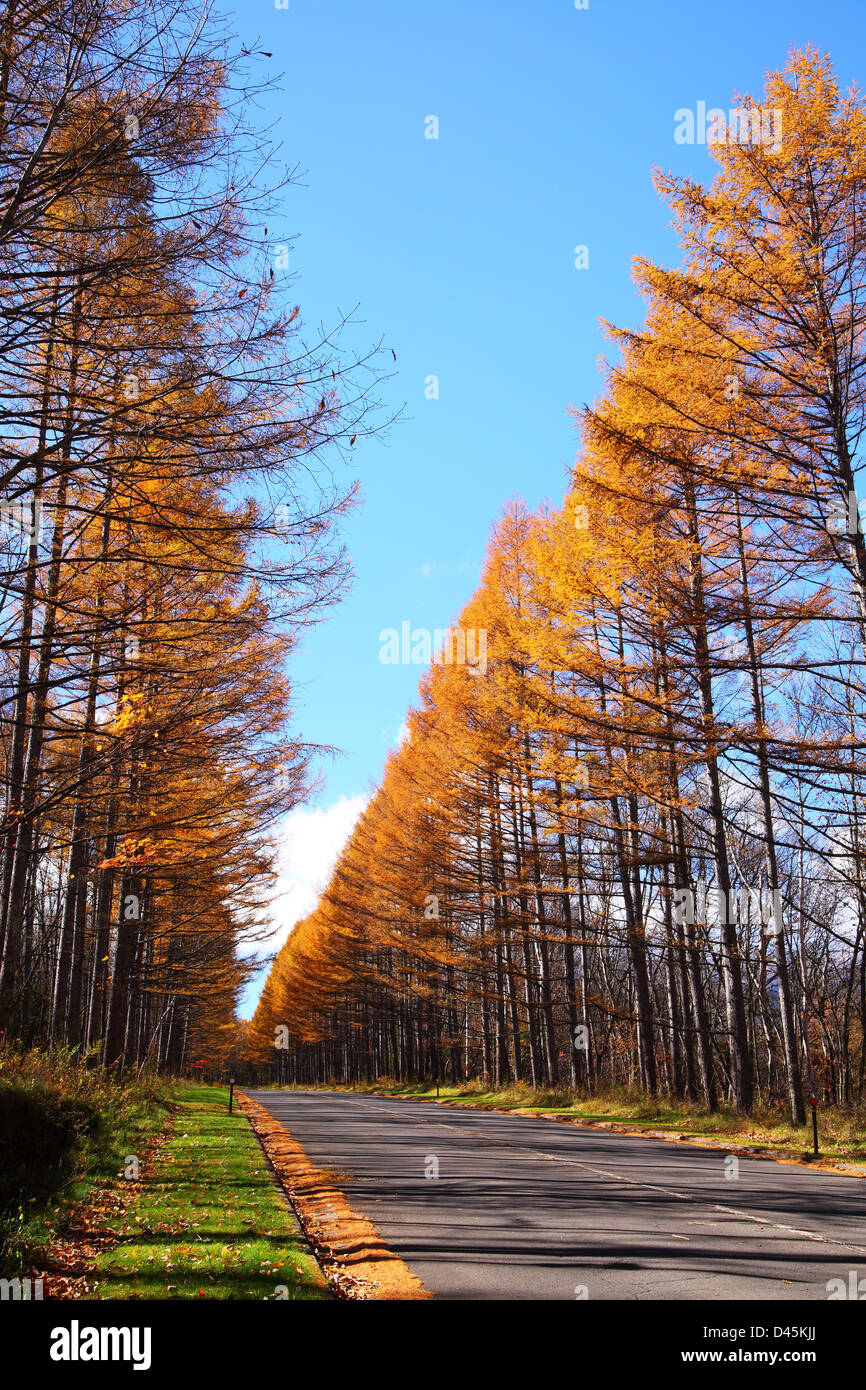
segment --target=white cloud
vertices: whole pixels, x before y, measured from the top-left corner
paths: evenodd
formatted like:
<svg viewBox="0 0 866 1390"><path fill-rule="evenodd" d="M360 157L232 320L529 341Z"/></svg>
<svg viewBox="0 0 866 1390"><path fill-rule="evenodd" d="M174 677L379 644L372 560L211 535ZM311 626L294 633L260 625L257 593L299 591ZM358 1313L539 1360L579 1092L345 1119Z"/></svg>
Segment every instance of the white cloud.
<svg viewBox="0 0 866 1390"><path fill-rule="evenodd" d="M280 836L281 842L278 858L279 879L269 915L277 930L268 943L268 950L281 946L295 925L312 911L327 884L337 860L357 820L367 803L367 796L358 795L350 798L342 796L329 807L299 807L286 816Z"/></svg>
<svg viewBox="0 0 866 1390"><path fill-rule="evenodd" d="M395 734L384 727L380 727L380 735L382 744L387 748L396 747L400 747L408 737L410 732L408 718L403 718Z"/></svg>
<svg viewBox="0 0 866 1390"><path fill-rule="evenodd" d="M338 858L368 800L363 794L352 797L342 796L329 807L299 807L286 816L279 831L278 874L276 889L266 916L274 926L273 934L253 949L244 952L247 957L260 958L270 955L282 946L294 926L312 911L325 888ZM262 970L249 982L240 1002L239 1015L245 1018L251 1017L266 977Z"/></svg>

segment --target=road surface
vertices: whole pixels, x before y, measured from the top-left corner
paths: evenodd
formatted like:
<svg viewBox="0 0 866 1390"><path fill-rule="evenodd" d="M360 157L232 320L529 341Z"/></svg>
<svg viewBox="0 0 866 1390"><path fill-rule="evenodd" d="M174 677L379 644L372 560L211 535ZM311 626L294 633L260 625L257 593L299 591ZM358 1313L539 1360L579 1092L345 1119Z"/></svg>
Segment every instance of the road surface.
<svg viewBox="0 0 866 1390"><path fill-rule="evenodd" d="M738 1158L738 1176L723 1152L523 1117L359 1094L261 1090L248 1093L289 1129L315 1165L338 1171L335 1182L355 1210L373 1222L386 1242L436 1297L447 1299L694 1299L827 1300L829 1280L866 1280L866 1180L760 1159Z"/></svg>

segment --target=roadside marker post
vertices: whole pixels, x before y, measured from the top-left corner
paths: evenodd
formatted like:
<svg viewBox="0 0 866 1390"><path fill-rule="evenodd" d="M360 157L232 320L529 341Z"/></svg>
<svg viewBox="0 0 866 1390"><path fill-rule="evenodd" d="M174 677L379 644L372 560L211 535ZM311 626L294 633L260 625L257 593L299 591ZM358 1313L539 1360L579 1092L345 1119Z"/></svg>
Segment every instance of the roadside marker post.
<svg viewBox="0 0 866 1390"><path fill-rule="evenodd" d="M813 1156L819 1157L817 1118L817 1099L815 1094L810 1095L810 1103L812 1110L813 1148Z"/></svg>
<svg viewBox="0 0 866 1390"><path fill-rule="evenodd" d="M233 1090L235 1082L235 1078L231 1077L229 1083L230 1088L229 1105L229 1113L232 1113L233 1099Z"/></svg>

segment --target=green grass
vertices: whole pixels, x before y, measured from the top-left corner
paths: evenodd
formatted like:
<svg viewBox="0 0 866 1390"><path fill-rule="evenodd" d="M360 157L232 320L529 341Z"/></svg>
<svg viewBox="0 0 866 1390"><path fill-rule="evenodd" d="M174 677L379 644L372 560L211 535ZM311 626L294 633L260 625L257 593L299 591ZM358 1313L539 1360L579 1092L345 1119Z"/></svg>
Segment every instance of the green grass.
<svg viewBox="0 0 866 1390"><path fill-rule="evenodd" d="M313 1257L307 1252L295 1217L277 1186L256 1138L241 1113L228 1114L228 1089L189 1085L177 1091L174 1134L160 1152L154 1175L143 1177L139 1200L127 1212L118 1231L123 1243L98 1255L93 1276L98 1299L318 1299L330 1297L327 1284Z"/></svg>
<svg viewBox="0 0 866 1390"><path fill-rule="evenodd" d="M116 1176L126 1155L142 1151L153 1134L163 1127L169 1116L170 1085L156 1077L132 1075L121 1084L94 1064L92 1058L75 1058L69 1049L19 1051L4 1045L0 1049L0 1276L17 1276L45 1264L45 1250L72 1211L92 1191Z"/></svg>
<svg viewBox="0 0 866 1390"><path fill-rule="evenodd" d="M715 1140L735 1146L774 1150L797 1157L812 1152L811 1118L805 1126L795 1127L780 1109L758 1108L748 1117L726 1108L712 1114L698 1106L666 1097L651 1098L640 1092L624 1090L591 1097L577 1095L567 1088L533 1090L523 1082L496 1090L474 1081L456 1085L439 1085L439 1099L453 1105L476 1106L497 1110L520 1110L530 1114L557 1114L588 1122L621 1124L635 1130L652 1130ZM819 1108L819 1146L822 1157L866 1165L866 1114L863 1109ZM383 1084L358 1085L358 1091L436 1101L436 1086L425 1083ZM347 1086L325 1089L350 1090Z"/></svg>

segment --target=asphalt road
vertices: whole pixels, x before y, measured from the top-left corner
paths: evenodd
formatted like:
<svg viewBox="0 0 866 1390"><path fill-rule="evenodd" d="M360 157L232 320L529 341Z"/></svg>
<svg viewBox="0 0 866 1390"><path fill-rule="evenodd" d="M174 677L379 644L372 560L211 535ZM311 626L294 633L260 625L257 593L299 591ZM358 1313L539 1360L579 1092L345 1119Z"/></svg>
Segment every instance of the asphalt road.
<svg viewBox="0 0 866 1390"><path fill-rule="evenodd" d="M316 1165L340 1171L337 1183L355 1210L372 1220L388 1244L437 1297L448 1299L668 1299L827 1300L830 1279L866 1278L866 1180L758 1159L738 1158L738 1177L726 1177L726 1154L697 1147L508 1115L346 1093L253 1091L248 1093L289 1129Z"/></svg>

